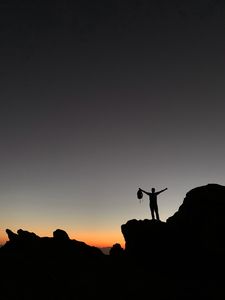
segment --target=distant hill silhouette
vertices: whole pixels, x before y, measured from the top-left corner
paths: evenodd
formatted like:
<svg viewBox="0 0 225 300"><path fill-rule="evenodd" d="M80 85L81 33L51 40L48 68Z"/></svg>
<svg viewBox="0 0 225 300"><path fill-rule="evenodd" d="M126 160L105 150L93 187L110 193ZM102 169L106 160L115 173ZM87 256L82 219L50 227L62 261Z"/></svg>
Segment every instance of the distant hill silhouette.
<svg viewBox="0 0 225 300"><path fill-rule="evenodd" d="M58 229L53 232L53 237L38 237L35 233L27 231L20 229L15 233L8 229L5 229L9 239L9 241L2 247L1 251L4 252L18 253L21 255L31 255L42 256L42 257L47 255L58 256L58 258L65 256L70 256L82 259L103 257L103 254L100 249L96 247L90 246L83 242L75 240L71 240L68 235L64 230Z"/></svg>
<svg viewBox="0 0 225 300"><path fill-rule="evenodd" d="M111 248L109 253L111 257L119 258L123 258L124 254L124 250L119 243L117 243L113 245L112 248Z"/></svg>

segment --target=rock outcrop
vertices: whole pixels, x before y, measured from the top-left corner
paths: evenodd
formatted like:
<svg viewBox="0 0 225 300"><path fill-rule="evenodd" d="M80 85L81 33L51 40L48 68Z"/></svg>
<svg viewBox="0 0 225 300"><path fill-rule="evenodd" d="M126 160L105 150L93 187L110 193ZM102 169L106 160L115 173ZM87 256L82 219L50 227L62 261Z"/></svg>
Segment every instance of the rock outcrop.
<svg viewBox="0 0 225 300"><path fill-rule="evenodd" d="M2 299L38 299L103 299L109 290L111 298L136 299L147 297L158 300L167 299L225 299L223 274L225 267L225 248L224 244L225 234L225 187L218 185L211 184L199 187L188 192L182 204L177 212L165 222L154 220L131 220L120 226L126 243L124 251L119 244L114 244L110 251L110 255L105 255L98 249L76 240L71 240L67 233L61 229L54 230L53 237L40 237L33 233L19 229L16 234L7 228L9 240L0 250L2 285L1 293Z"/></svg>
<svg viewBox="0 0 225 300"><path fill-rule="evenodd" d="M109 252L109 255L112 257L119 258L123 258L124 254L124 250L119 243L117 243L113 245Z"/></svg>
<svg viewBox="0 0 225 300"><path fill-rule="evenodd" d="M131 220L121 226L121 230L125 240L125 253L132 256L154 257L157 259L167 256L171 259L182 259L184 256L187 261L191 261L196 257L214 257L219 254L220 258L225 252L225 187L217 184L208 184L208 185L195 188L188 192L182 204L177 212L165 222L153 220Z"/></svg>
<svg viewBox="0 0 225 300"><path fill-rule="evenodd" d="M9 229L7 229L6 232L8 236L9 240L1 249L1 253L9 253L18 255L23 256L36 257L47 258L51 256L54 259L62 259L66 258L82 260L86 259L98 258L104 256L104 255L100 249L96 247L90 246L83 242L75 240L71 240L68 235L64 230L58 229L53 232L53 237L40 237L34 233L20 229L15 233Z"/></svg>
<svg viewBox="0 0 225 300"><path fill-rule="evenodd" d="M171 217L167 219L167 224L172 227L181 235L195 248L199 248L204 251L225 251L225 187L217 184L208 184L208 185L195 188L189 191L178 211Z"/></svg>
<svg viewBox="0 0 225 300"><path fill-rule="evenodd" d="M138 220L132 219L134 220L129 220L126 224L122 225L121 228L125 241L125 250L128 255L133 255L137 256L144 255L155 255L160 253L167 247L168 243L168 228L165 223L157 220L147 220L149 219L142 220Z"/></svg>
<svg viewBox="0 0 225 300"><path fill-rule="evenodd" d="M66 232L66 231L59 229L55 230L53 233L53 237L55 240L62 241L62 242L70 240L70 239L67 233Z"/></svg>

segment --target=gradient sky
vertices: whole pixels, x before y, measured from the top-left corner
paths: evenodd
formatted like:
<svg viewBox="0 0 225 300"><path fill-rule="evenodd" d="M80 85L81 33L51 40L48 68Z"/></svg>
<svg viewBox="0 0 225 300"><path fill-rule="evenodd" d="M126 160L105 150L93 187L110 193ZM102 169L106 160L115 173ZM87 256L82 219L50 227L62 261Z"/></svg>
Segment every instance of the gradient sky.
<svg viewBox="0 0 225 300"><path fill-rule="evenodd" d="M216 0L154 0L150 1L116 0L16 1L1 0L0 7L0 157L0 241L6 241L5 228L16 230L20 228L35 232L41 236L52 236L52 231L58 228L66 230L70 237L97 246L110 246L117 242L124 243L120 228L122 224L133 218L140 219L151 218L147 197L141 205L136 196L138 187L149 190L153 187L160 189L168 187L168 191L160 195L158 201L161 219L165 220L178 209L188 191L197 186L213 182L225 185L225 139L225 1Z"/></svg>

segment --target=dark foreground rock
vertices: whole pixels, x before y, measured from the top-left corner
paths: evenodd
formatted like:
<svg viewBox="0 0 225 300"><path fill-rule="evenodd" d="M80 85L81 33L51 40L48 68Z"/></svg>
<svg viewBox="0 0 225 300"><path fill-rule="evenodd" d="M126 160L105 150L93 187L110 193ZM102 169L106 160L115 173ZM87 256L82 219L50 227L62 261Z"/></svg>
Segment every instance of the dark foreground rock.
<svg viewBox="0 0 225 300"><path fill-rule="evenodd" d="M122 225L121 228L125 241L125 250L128 255L140 256L159 255L163 252L168 245L168 228L167 223L156 220L147 220L149 219L142 220L138 220L134 219L127 222L127 223Z"/></svg>
<svg viewBox="0 0 225 300"><path fill-rule="evenodd" d="M194 189L188 192L182 204L177 212L165 222L150 220L130 220L121 226L126 244L124 251L119 244L113 245L110 251L110 255L104 255L98 248L90 246L80 241L71 240L66 232L60 229L55 230L51 238L46 237L42 238L33 233L19 229L16 234L8 229L7 232L9 240L0 250L0 264L1 300L31 300L50 299L54 300L97 299L139 299L143 298L159 300L214 299L225 299L225 292L223 275L225 268L225 248L224 244L225 234L225 187L219 185L211 184Z"/></svg>
<svg viewBox="0 0 225 300"><path fill-rule="evenodd" d="M97 259L103 257L104 255L100 249L96 247L90 246L83 242L75 240L71 240L68 235L64 230L58 229L53 232L53 237L40 237L34 233L20 229L17 232L17 234L13 232L9 229L7 229L6 232L8 236L9 240L1 249L1 253L15 255L19 255L22 257L34 257L43 259L51 257L57 257L59 261L61 258L81 260L93 259Z"/></svg>
<svg viewBox="0 0 225 300"><path fill-rule="evenodd" d="M225 267L225 187L217 184L208 184L208 185L196 188L188 192L182 204L177 212L165 222L154 220L130 220L121 226L121 230L124 236L125 242L125 254L140 264L151 266L156 270L164 268L164 272L168 272L175 274L182 274L186 276L204 276L210 272L218 275Z"/></svg>
<svg viewBox="0 0 225 300"><path fill-rule="evenodd" d="M209 184L205 186L195 188L188 192L182 204L177 212L171 217L167 219L167 224L174 228L179 234L183 236L193 249L215 253L223 253L225 250L225 187L217 184Z"/></svg>

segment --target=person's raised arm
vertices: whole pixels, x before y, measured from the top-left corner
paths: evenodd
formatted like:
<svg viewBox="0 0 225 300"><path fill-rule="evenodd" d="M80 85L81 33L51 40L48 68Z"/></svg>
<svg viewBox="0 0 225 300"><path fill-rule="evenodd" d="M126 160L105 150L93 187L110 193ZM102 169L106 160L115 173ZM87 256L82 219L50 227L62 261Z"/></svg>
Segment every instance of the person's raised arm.
<svg viewBox="0 0 225 300"><path fill-rule="evenodd" d="M140 188L138 189L140 190L144 193L148 195L150 194L150 193Z"/></svg>
<svg viewBox="0 0 225 300"><path fill-rule="evenodd" d="M157 192L156 194L158 195L159 194L163 192L169 188L166 188L162 190Z"/></svg>

